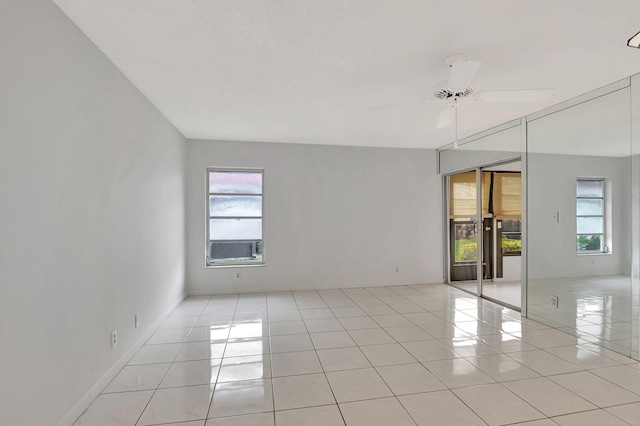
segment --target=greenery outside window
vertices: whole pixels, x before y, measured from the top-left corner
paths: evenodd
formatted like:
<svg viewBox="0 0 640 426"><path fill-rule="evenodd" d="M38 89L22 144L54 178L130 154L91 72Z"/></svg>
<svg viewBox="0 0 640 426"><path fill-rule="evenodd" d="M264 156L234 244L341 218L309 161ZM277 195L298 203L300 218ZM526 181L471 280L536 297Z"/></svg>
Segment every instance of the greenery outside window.
<svg viewBox="0 0 640 426"><path fill-rule="evenodd" d="M475 262L477 258L476 228L477 229L475 218L457 218L454 220L453 231L455 234L454 261L457 263L470 262Z"/></svg>
<svg viewBox="0 0 640 426"><path fill-rule="evenodd" d="M522 248L521 219L501 219L501 232L502 234L501 249L503 256L520 256Z"/></svg>
<svg viewBox="0 0 640 426"><path fill-rule="evenodd" d="M207 172L207 210L208 214L207 227L207 266L230 266L264 264L263 250L263 170L250 170L209 168Z"/></svg>

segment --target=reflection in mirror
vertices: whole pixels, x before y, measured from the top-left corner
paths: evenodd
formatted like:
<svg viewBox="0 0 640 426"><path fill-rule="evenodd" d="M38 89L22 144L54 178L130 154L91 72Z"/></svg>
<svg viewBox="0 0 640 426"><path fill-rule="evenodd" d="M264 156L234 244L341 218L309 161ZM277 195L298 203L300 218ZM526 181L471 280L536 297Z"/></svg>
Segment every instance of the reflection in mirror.
<svg viewBox="0 0 640 426"><path fill-rule="evenodd" d="M631 329L631 355L635 360L640 360L640 184L640 74L631 77L632 143L632 195L631 193L632 207L630 213L633 218L633 222L631 227L632 241L631 253L632 253L632 290L631 316L632 320Z"/></svg>
<svg viewBox="0 0 640 426"><path fill-rule="evenodd" d="M520 119L462 140L456 149L447 149L439 151L439 168L441 173L448 175L446 181L447 208L445 228L447 232L448 261L445 266L449 283L468 292L486 297L518 309L521 305L521 259L522 189L520 156L522 145Z"/></svg>
<svg viewBox="0 0 640 426"><path fill-rule="evenodd" d="M439 173L449 173L472 169L476 167L498 163L519 158L522 150L520 120L516 120L464 139L458 142L458 148L443 149L438 151L438 161Z"/></svg>
<svg viewBox="0 0 640 426"><path fill-rule="evenodd" d="M631 144L630 88L618 89L532 120L527 123L527 198L528 262L527 277L528 317L626 355L630 355L631 329Z"/></svg>
<svg viewBox="0 0 640 426"><path fill-rule="evenodd" d="M516 161L490 167L482 168L482 173L489 176L490 181L489 202L489 214L484 219L487 246L483 248L485 254L486 270L482 286L482 292L483 296L517 308L521 308L522 234L522 194L521 161Z"/></svg>

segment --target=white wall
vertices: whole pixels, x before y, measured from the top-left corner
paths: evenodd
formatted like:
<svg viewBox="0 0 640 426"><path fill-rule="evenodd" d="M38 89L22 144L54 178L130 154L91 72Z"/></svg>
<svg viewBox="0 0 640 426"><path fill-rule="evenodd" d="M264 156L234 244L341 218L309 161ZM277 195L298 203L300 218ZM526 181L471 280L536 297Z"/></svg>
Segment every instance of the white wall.
<svg viewBox="0 0 640 426"><path fill-rule="evenodd" d="M161 316L184 297L184 139L51 1L4 1L0 3L0 424L10 426L45 426L74 420L68 416L88 392L108 373ZM119 330L119 345L110 349L110 331ZM134 313L142 313L142 326L134 330Z"/></svg>
<svg viewBox="0 0 640 426"><path fill-rule="evenodd" d="M441 177L435 174L435 150L363 148L288 144L227 142L189 140L187 146L187 270L188 293L192 295L219 293L314 289L442 282L442 200ZM265 250L266 266L238 268L205 268L206 167L253 167L265 169Z"/></svg>
<svg viewBox="0 0 640 426"><path fill-rule="evenodd" d="M631 162L630 158L542 154L528 154L527 190L528 194L528 278L533 279L630 274L630 202ZM576 250L576 177L604 177L611 186L612 192L606 195L612 205L610 219L612 227L612 240L611 253L603 255L577 255ZM560 222L556 223L555 212L560 212Z"/></svg>
<svg viewBox="0 0 640 426"><path fill-rule="evenodd" d="M503 256L503 278L494 278L493 281L496 282L519 281L521 280L522 271L522 267L521 256Z"/></svg>

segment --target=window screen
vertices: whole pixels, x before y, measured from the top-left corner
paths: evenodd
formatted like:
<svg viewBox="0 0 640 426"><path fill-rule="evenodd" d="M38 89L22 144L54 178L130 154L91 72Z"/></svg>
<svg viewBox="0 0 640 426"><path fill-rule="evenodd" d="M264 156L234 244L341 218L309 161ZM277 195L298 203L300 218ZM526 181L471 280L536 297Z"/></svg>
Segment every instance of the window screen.
<svg viewBox="0 0 640 426"><path fill-rule="evenodd" d="M259 264L264 263L263 254L263 170L208 169L207 209L208 213L207 234L207 262L208 266Z"/></svg>

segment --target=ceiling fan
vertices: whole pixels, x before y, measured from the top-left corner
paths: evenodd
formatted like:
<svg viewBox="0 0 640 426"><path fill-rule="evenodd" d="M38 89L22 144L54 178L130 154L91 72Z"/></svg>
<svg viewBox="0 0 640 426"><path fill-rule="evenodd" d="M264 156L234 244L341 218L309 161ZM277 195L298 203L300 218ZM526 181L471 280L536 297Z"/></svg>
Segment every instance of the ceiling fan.
<svg viewBox="0 0 640 426"><path fill-rule="evenodd" d="M475 92L472 86L474 78L481 64L480 62L466 60L460 55L453 55L445 58L445 64L451 68L448 81L440 84L433 96L435 100L441 100L446 102L436 125L437 129L445 128L457 121L457 113L458 101L468 98L483 102L541 102L550 98L553 94L553 89L534 89L489 91Z"/></svg>

